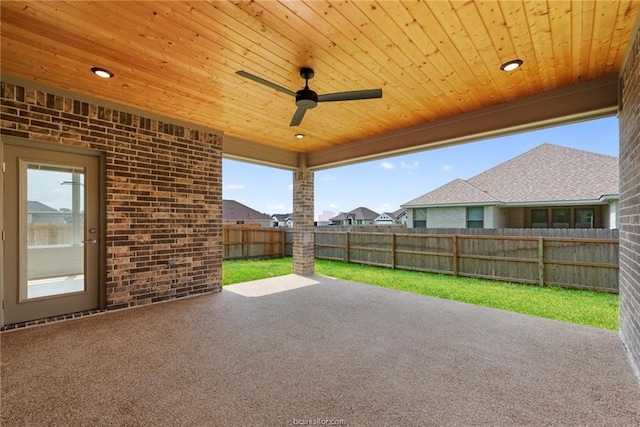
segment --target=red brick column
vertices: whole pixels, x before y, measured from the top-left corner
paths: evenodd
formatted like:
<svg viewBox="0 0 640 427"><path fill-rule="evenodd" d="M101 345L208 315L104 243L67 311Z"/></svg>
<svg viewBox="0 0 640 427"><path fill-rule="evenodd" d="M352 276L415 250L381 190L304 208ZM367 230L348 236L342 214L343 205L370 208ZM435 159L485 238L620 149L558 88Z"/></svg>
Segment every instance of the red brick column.
<svg viewBox="0 0 640 427"><path fill-rule="evenodd" d="M619 287L620 297L620 335L637 374L640 378L640 32L636 32L623 75L622 109L619 115L620 125L620 221Z"/></svg>
<svg viewBox="0 0 640 427"><path fill-rule="evenodd" d="M314 274L314 260L315 256L314 241L314 172L305 169L301 169L293 172L293 268L294 274L309 276Z"/></svg>

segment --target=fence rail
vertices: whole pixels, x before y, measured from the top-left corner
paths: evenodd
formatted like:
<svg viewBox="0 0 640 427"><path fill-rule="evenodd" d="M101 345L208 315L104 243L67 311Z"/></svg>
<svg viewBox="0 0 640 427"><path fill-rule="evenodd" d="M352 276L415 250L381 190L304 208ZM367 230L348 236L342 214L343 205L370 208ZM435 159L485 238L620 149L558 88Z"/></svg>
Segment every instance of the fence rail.
<svg viewBox="0 0 640 427"><path fill-rule="evenodd" d="M252 227L228 225L223 225L223 259L227 260L240 259L262 258L285 257L285 238L283 229L258 227Z"/></svg>
<svg viewBox="0 0 640 427"><path fill-rule="evenodd" d="M612 292L618 292L618 231L598 229L579 230L553 229L509 229L487 230L453 229L414 229L346 227L337 231L315 231L315 258L393 268L525 283L555 285ZM289 229L275 229L224 225L223 229L224 259L257 258L288 256L292 254L293 232Z"/></svg>
<svg viewBox="0 0 640 427"><path fill-rule="evenodd" d="M316 258L409 270L527 283L560 285L570 287L618 292L618 238L592 238L467 234L445 234L361 232L319 231L315 233Z"/></svg>

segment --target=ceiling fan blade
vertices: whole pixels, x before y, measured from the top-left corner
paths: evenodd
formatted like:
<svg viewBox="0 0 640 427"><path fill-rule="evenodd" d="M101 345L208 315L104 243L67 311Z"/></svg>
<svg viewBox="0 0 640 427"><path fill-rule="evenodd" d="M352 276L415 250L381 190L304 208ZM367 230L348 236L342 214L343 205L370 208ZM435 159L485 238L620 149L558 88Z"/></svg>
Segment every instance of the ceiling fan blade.
<svg viewBox="0 0 640 427"><path fill-rule="evenodd" d="M306 112L307 108L304 108L298 107L292 118L290 125L290 127L293 126L298 126L301 122Z"/></svg>
<svg viewBox="0 0 640 427"><path fill-rule="evenodd" d="M332 93L328 94L318 95L318 102L325 102L342 101L357 100L378 98L382 98L382 89L370 89L368 90L363 90L344 92Z"/></svg>
<svg viewBox="0 0 640 427"><path fill-rule="evenodd" d="M249 73L244 71L237 71L236 74L251 80L258 83L289 95L295 97L296 93L288 89Z"/></svg>

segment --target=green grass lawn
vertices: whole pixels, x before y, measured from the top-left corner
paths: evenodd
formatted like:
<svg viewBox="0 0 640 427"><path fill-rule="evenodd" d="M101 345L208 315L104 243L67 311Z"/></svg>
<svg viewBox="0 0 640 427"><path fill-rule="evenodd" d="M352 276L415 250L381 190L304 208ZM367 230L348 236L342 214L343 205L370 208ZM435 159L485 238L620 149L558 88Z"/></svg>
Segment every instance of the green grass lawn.
<svg viewBox="0 0 640 427"><path fill-rule="evenodd" d="M610 293L570 289L553 286L544 287L487 280L383 268L323 260L315 260L315 274L410 292L543 317L578 324L617 331L619 327L618 311L619 295ZM233 261L223 261L223 285L283 275L292 273L292 258L265 260Z"/></svg>

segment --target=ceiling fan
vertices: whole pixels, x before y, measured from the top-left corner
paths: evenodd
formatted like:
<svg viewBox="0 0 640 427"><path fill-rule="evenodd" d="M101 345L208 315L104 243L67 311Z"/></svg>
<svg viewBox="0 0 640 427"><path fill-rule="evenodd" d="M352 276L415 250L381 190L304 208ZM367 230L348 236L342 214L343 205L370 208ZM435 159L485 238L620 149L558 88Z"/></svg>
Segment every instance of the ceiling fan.
<svg viewBox="0 0 640 427"><path fill-rule="evenodd" d="M301 122L307 110L316 107L318 102L328 102L358 100L378 98L382 98L382 89L374 89L332 93L319 95L308 87L308 82L314 75L314 70L307 67L300 68L300 75L305 81L305 87L299 91L295 92L244 71L237 71L236 74L291 96L295 97L297 107L289 126L298 126Z"/></svg>

